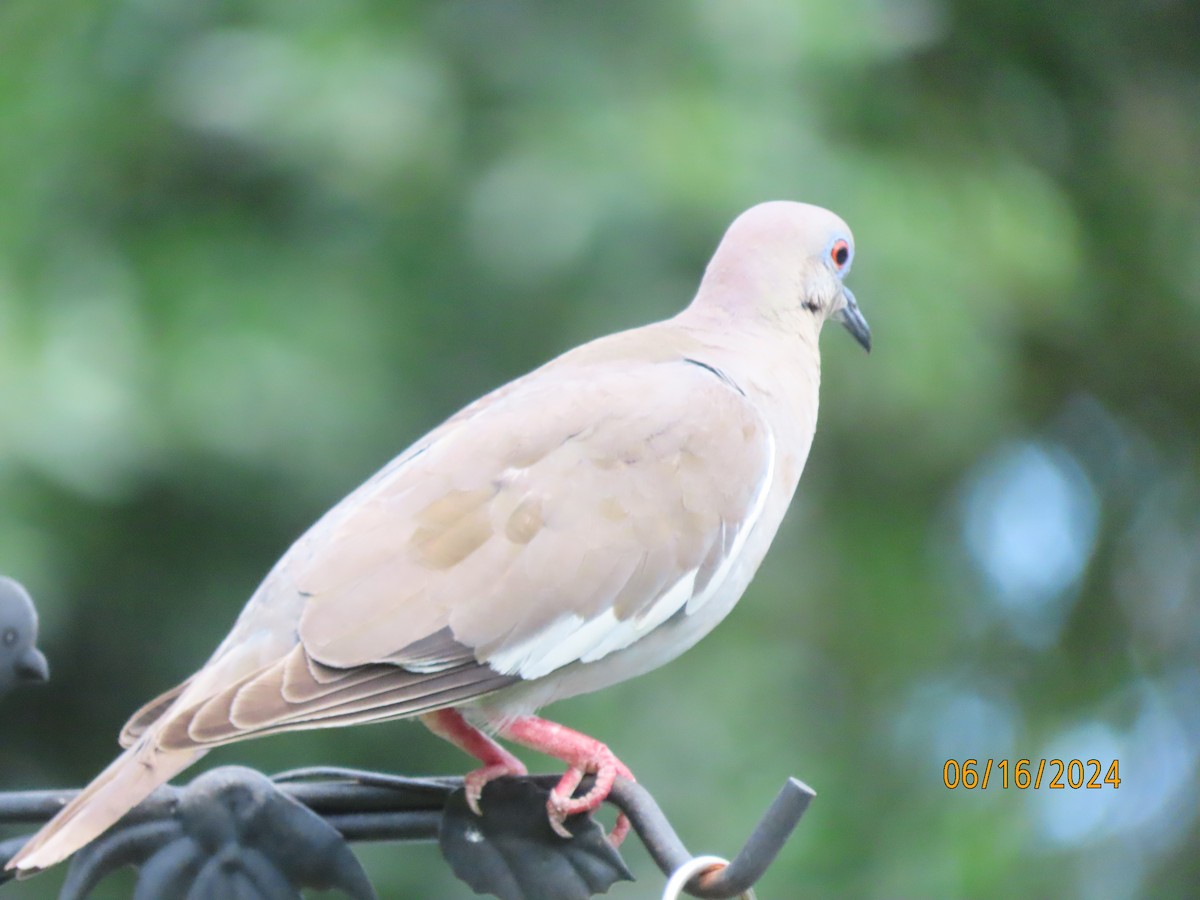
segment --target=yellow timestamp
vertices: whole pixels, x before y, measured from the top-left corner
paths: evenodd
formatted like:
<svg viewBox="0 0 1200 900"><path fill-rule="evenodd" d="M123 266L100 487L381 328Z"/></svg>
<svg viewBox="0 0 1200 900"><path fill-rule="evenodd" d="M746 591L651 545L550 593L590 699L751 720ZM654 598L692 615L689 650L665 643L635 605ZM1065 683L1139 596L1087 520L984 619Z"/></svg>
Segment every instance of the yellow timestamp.
<svg viewBox="0 0 1200 900"><path fill-rule="evenodd" d="M981 760L969 758L964 760L948 759L943 766L943 781L946 789L987 789L990 783L1004 788L1031 789L1101 789L1107 786L1115 789L1120 787L1119 761L1114 759L1106 765L1097 759L1056 759Z"/></svg>

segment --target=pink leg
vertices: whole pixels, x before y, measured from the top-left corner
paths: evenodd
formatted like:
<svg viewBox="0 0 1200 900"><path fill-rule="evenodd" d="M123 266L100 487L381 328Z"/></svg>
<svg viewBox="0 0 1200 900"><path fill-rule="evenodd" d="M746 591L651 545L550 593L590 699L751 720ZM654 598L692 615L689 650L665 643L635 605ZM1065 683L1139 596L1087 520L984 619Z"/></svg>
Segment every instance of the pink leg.
<svg viewBox="0 0 1200 900"><path fill-rule="evenodd" d="M615 778L619 775L630 780L635 780L627 767L600 741L556 723L534 716L525 716L503 723L497 731L500 735L514 742L562 760L568 764L568 768L551 793L547 805L551 827L564 838L572 837L562 823L567 817L583 812L592 812L601 805L611 791ZM621 814L609 839L617 847L627 834L630 826L626 817ZM584 796L574 799L572 795L586 774L595 774L595 784Z"/></svg>
<svg viewBox="0 0 1200 900"><path fill-rule="evenodd" d="M422 722L434 733L483 763L483 767L467 774L464 779L467 804L476 815L481 815L480 798L484 785L497 778L510 775L519 776L527 774L527 770L522 762L485 734L472 726L454 709L443 709L420 717Z"/></svg>
<svg viewBox="0 0 1200 900"><path fill-rule="evenodd" d="M563 824L567 817L583 812L592 812L601 805L610 792L617 775L635 780L627 767L601 742L559 724L531 715L503 722L497 732L509 740L567 762L568 769L552 790L547 805L550 824L554 831L565 838L572 836ZM498 777L527 775L526 767L514 756L485 734L468 723L455 709L444 709L420 717L422 722L433 732L485 764L465 777L466 797L469 806L476 815L481 814L480 799L484 786ZM629 832L630 824L626 816L620 814L609 837L612 846L619 846ZM583 797L573 798L573 794L586 774L595 774L595 784Z"/></svg>

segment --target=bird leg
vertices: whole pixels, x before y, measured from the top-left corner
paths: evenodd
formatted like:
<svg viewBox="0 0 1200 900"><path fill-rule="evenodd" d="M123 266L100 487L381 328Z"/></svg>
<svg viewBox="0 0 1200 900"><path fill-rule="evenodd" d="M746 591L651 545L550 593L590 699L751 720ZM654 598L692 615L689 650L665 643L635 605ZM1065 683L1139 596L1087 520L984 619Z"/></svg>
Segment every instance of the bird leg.
<svg viewBox="0 0 1200 900"><path fill-rule="evenodd" d="M486 734L468 723L459 712L453 709L443 709L420 717L421 721L435 734L451 743L469 755L484 763L483 767L468 773L464 779L466 799L468 806L475 815L481 815L480 798L484 787L491 781L503 776L522 776L528 773L523 763Z"/></svg>
<svg viewBox="0 0 1200 900"><path fill-rule="evenodd" d="M503 723L498 730L499 735L514 742L562 760L568 764L568 768L550 794L547 806L551 828L560 835L569 839L571 835L562 823L567 817L584 812L592 812L600 806L610 793L615 779L618 775L634 781L631 771L600 741L556 723L534 716L523 716ZM629 831L630 823L622 812L608 838L613 846L619 846ZM595 774L595 782L585 795L577 798L572 796L586 774Z"/></svg>
<svg viewBox="0 0 1200 900"><path fill-rule="evenodd" d="M551 792L547 805L550 826L555 832L566 839L572 836L563 823L568 816L596 810L607 797L617 776L635 780L627 767L600 741L556 723L534 716L525 716L503 722L497 729L498 735L519 744L567 762L567 770ZM445 709L421 716L422 722L433 732L482 762L485 766L468 774L465 778L467 801L474 814L480 815L479 801L484 786L494 779L508 775L524 776L528 772L523 764L494 740L467 722L455 709ZM619 846L630 830L630 823L622 812L608 837L613 846ZM586 794L577 798L572 796L586 774L595 774L595 782Z"/></svg>

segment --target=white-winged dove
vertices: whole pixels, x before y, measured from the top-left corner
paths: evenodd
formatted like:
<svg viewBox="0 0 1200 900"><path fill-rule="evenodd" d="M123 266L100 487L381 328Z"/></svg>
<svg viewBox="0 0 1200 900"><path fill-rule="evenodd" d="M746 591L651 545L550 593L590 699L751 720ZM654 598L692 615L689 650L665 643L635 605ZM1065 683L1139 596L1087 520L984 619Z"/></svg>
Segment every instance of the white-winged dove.
<svg viewBox="0 0 1200 900"><path fill-rule="evenodd" d="M466 779L473 807L485 782L525 768L487 733L559 757L569 767L548 801L552 824L599 805L624 767L603 743L532 715L542 705L639 675L676 657L714 627L741 597L770 545L798 483L813 438L818 406L820 329L827 318L839 321L869 350L869 329L843 279L853 258L853 239L845 222L824 209L789 201L755 205L732 224L711 260L693 303L670 319L589 342L481 398L412 445L310 527L271 570L209 661L187 681L138 710L120 736L126 750L29 842L8 866L26 874L56 863L95 838L154 789L217 745L275 732L414 717L485 764ZM583 797L571 798L584 773L595 773L595 785Z"/></svg>

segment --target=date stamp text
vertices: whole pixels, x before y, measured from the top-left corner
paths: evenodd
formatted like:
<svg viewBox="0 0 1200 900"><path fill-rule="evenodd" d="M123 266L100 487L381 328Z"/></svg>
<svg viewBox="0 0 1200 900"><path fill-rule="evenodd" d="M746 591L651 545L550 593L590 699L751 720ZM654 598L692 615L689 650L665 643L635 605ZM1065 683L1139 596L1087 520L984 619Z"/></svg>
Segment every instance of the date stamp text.
<svg viewBox="0 0 1200 900"><path fill-rule="evenodd" d="M969 758L964 760L948 759L943 768L943 782L946 789L987 789L990 785L1004 788L1031 789L1088 789L1119 788L1121 780L1119 773L1119 761L1114 759L1106 764L1097 759L1051 759L1029 760L990 759L982 760Z"/></svg>

